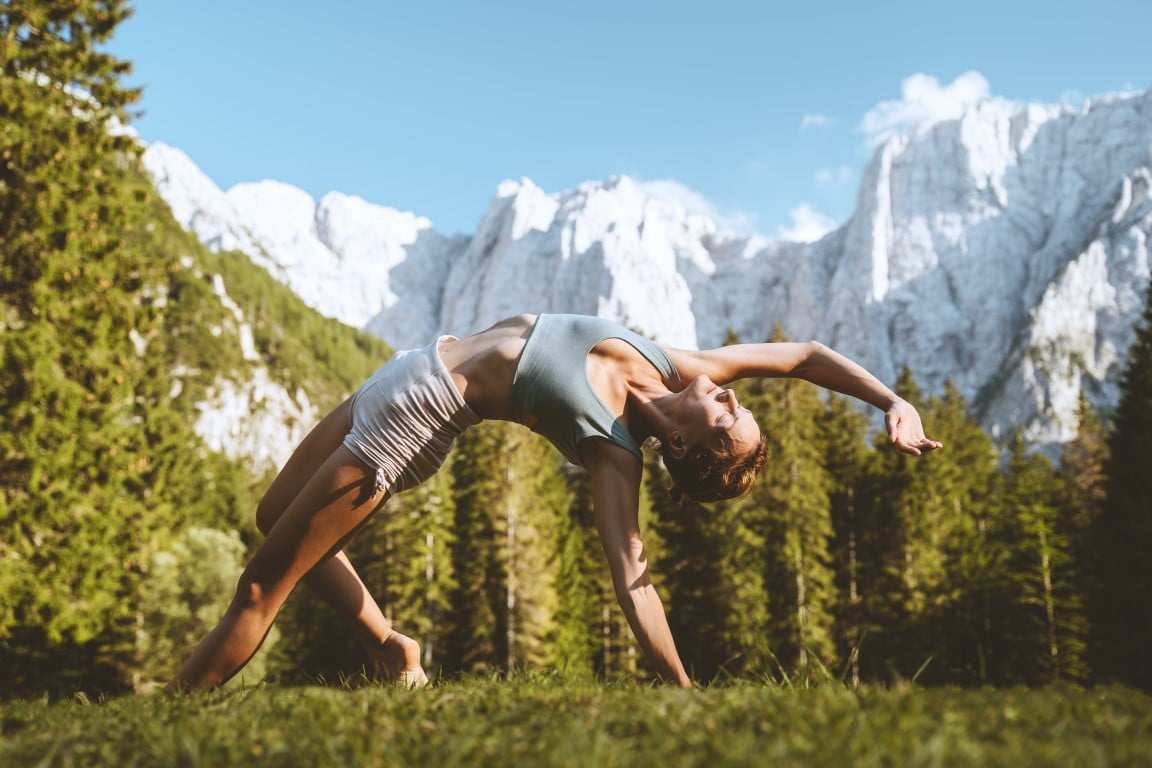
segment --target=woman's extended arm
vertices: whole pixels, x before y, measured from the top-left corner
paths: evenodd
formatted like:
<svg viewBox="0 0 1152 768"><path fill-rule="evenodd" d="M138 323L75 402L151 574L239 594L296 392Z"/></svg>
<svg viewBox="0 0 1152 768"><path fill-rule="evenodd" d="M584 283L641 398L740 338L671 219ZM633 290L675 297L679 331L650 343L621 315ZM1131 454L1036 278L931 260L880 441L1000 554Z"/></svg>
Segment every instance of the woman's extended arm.
<svg viewBox="0 0 1152 768"><path fill-rule="evenodd" d="M591 477L595 524L608 561L617 599L638 642L660 677L686 688L692 685L677 652L662 603L650 580L646 555L640 535L638 520L639 489L642 467L629 452L620 447L596 440L582 450L582 457Z"/></svg>
<svg viewBox="0 0 1152 768"><path fill-rule="evenodd" d="M782 377L799 378L834 391L855 397L876 407L885 413L885 424L890 442L903 452L916 455L940 447L940 443L926 439L919 415L913 406L900 398L862 366L817 341L805 343L788 343L739 344L716 349L695 351L669 350L683 380L688 380L702 374L722 385L738 379L753 377Z"/></svg>

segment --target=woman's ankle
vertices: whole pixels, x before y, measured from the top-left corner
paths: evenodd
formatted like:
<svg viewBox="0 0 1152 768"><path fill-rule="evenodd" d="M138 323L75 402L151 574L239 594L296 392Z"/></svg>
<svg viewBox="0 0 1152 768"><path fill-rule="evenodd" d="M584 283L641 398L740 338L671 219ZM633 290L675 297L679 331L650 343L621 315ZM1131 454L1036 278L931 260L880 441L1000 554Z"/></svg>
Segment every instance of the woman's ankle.
<svg viewBox="0 0 1152 768"><path fill-rule="evenodd" d="M421 649L418 642L407 636L393 630L386 638L372 649L371 654L376 672L391 681L399 680L402 672L421 669Z"/></svg>

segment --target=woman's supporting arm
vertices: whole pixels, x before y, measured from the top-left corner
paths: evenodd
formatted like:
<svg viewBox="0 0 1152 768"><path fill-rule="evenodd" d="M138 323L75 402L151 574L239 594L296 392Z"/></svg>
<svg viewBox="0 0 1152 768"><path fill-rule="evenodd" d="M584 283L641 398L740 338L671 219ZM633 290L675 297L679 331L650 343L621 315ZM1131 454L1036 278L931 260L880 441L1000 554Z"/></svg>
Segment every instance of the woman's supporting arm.
<svg viewBox="0 0 1152 768"><path fill-rule="evenodd" d="M639 489L642 467L632 454L620 447L597 440L588 442L581 455L591 475L595 524L607 558L618 601L637 640L659 676L686 688L692 685L677 651L662 603L650 580L646 554L640 535L638 520Z"/></svg>

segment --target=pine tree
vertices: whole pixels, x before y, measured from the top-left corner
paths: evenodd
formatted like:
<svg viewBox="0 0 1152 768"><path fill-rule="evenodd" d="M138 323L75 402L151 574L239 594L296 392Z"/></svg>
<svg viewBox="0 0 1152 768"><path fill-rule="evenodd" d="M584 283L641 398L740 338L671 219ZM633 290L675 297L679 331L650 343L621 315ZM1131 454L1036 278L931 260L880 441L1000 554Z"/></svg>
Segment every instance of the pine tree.
<svg viewBox="0 0 1152 768"><path fill-rule="evenodd" d="M1004 568L998 575L991 607L995 666L989 675L994 681L1039 683L1064 678L1084 677L1083 653L1086 630L1080 599L1073 582L1067 539L1060 530L1055 495L1058 486L1051 462L1041 455L1030 453L1019 434L1013 437L1006 469L1001 479L1000 508L995 514L990 546L1000 550L999 564Z"/></svg>
<svg viewBox="0 0 1152 768"><path fill-rule="evenodd" d="M498 423L486 422L465 432L457 441L454 460L453 489L455 516L453 527L455 534L451 555L456 585L451 594L452 613L443 641L443 667L449 671L480 671L504 669L508 658L507 598L508 594L507 564L503 555L506 532L503 523L504 474L501 457L504 435Z"/></svg>
<svg viewBox="0 0 1152 768"><path fill-rule="evenodd" d="M975 420L964 397L950 380L941 396L929 398L924 416L928 435L942 442L945 448L918 459L898 457L924 475L926 496L933 533L933 546L939 548L943 569L936 574L931 607L923 617L928 636L933 638L932 659L926 679L968 681L987 679L987 593L990 577L995 571L995 550L988 546L990 507L998 466L997 448Z"/></svg>
<svg viewBox="0 0 1152 768"><path fill-rule="evenodd" d="M861 502L862 535L858 552L863 611L868 636L862 650L861 663L865 677L911 676L930 660L927 679L949 679L958 673L952 668L964 654L948 647L957 645L957 618L966 610L955 602L963 594L961 560L975 549L987 486L995 471L995 452L990 442L975 425L959 392L949 384L942 398L933 398L921 410L927 433L944 443L945 449L914 459L888 447L886 434L880 432L862 485ZM923 405L924 398L909 369L905 369L897 380L897 392L908 401Z"/></svg>
<svg viewBox="0 0 1152 768"><path fill-rule="evenodd" d="M99 49L129 12L122 1L46 0L6 3L0 11L0 233L0 323L0 555L0 673L15 690L22 685L113 690L128 686L134 676L136 611L132 598L153 552L191 521L219 529L231 527L245 490L235 465L208 454L187 432L191 404L171 397L174 341L166 332L181 268L175 253L156 254L147 249L155 195L139 170L136 143L120 129L138 92L120 84L129 66Z"/></svg>
<svg viewBox="0 0 1152 768"><path fill-rule="evenodd" d="M1152 490L1146 477L1152 462L1152 290L1148 290L1143 318L1127 356L1128 364L1121 381L1121 393L1108 443L1108 458L1106 463L1107 493L1101 513L1093 525L1091 537L1096 570L1089 608L1093 626L1093 665L1102 676L1152 691L1152 661L1147 650L1152 647L1152 558L1147 557L1152 545Z"/></svg>
<svg viewBox="0 0 1152 768"><path fill-rule="evenodd" d="M586 472L568 471L563 473L568 485L569 508L559 522L556 541L557 581L557 596L556 631L553 639L555 656L560 669L576 676L586 676L602 671L605 665L602 621L606 609L611 611L614 605L614 593L609 584L605 586L606 568L593 520L589 479Z"/></svg>
<svg viewBox="0 0 1152 768"><path fill-rule="evenodd" d="M876 449L870 456L857 496L859 525L856 567L858 585L860 629L864 637L859 657L860 674L866 679L911 675L924 659L927 650L922 647L920 633L911 631L915 612L907 595L916 584L907 567L914 559L909 550L917 539L908 521L920 504L922 480L907 463L891 455L886 438L878 436L875 441ZM912 402L917 402L918 390L913 388L910 374L898 380L897 391Z"/></svg>
<svg viewBox="0 0 1152 768"><path fill-rule="evenodd" d="M1073 556L1078 562L1087 555L1087 538L1101 511L1106 495L1106 469L1108 461L1107 429L1102 417L1081 392L1077 410L1077 434L1073 439L1064 444L1061 450L1059 475L1062 481L1060 504L1065 530L1069 533Z"/></svg>
<svg viewBox="0 0 1152 768"><path fill-rule="evenodd" d="M439 472L420 485L394 498L380 520L350 547L350 555L355 563L364 563L362 575L367 586L376 596L386 617L400 631L421 641L424 665L430 669L438 668L440 657L440 639L453 608L449 598L456 585L450 554L455 539L452 485L452 457Z"/></svg>
<svg viewBox="0 0 1152 768"><path fill-rule="evenodd" d="M453 473L455 514L452 559L455 583L449 602L453 610L444 638L445 664L448 669L466 671L505 670L515 666L545 666L554 660L549 641L556 629L554 617L557 610L556 582L559 565L554 558L557 526L568 506L567 487L558 470L556 453L544 440L512 424L495 422L481 424L459 438Z"/></svg>
<svg viewBox="0 0 1152 768"><path fill-rule="evenodd" d="M452 495L452 486L449 463L449 468L407 494L413 498L405 499L417 512L419 517L417 557L410 559L409 582L415 586L409 595L411 609L420 608L414 628L422 642L424 665L430 669L439 667L440 642L453 608L450 601L451 591L457 585L452 570L451 551L455 538L455 532L452 527L455 517Z"/></svg>
<svg viewBox="0 0 1152 768"><path fill-rule="evenodd" d="M562 458L545 439L519 427L510 426L506 429L508 457L505 472L507 495L505 503L505 555L509 580L506 593L509 617L508 666L538 668L550 666L555 660L552 638L556 630L555 615L558 608L557 583L560 566L554 556L557 545L557 530L569 507L568 487L561 473Z"/></svg>
<svg viewBox="0 0 1152 768"><path fill-rule="evenodd" d="M815 661L830 668L836 665L833 620L836 598L829 549L832 537L829 497L832 484L825 465L825 451L820 423L823 409L817 389L803 381L770 382L746 401L757 417L769 447L769 460L746 502L763 512L762 534L765 540L763 567L765 590L768 596L769 642L778 661L790 668L802 669ZM776 327L771 341L785 341L782 331Z"/></svg>
<svg viewBox="0 0 1152 768"><path fill-rule="evenodd" d="M867 420L856 405L847 398L829 393L825 415L821 421L822 443L825 447L825 465L830 479L829 502L833 534L830 551L838 597L836 612L836 634L837 656L847 660L851 683L860 684L859 652L863 639L862 595L860 577L860 543L864 535L859 498L863 473L868 463Z"/></svg>
<svg viewBox="0 0 1152 768"><path fill-rule="evenodd" d="M1107 485L1106 469L1108 460L1107 428L1102 417L1081 392L1077 412L1078 427L1076 436L1063 446L1059 463L1057 504L1059 509L1059 530L1067 537L1074 588L1087 616L1090 610L1089 600L1096 592L1097 584L1093 581L1101 570L1098 555L1093 549L1093 532L1098 523L1105 500ZM1086 655L1090 659L1091 647Z"/></svg>

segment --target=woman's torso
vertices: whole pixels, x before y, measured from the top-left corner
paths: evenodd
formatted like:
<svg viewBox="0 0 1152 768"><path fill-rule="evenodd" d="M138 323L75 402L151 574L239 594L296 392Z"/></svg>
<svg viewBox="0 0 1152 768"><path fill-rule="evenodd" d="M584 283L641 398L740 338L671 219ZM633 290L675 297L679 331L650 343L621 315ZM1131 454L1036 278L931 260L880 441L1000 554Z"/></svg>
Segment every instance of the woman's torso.
<svg viewBox="0 0 1152 768"><path fill-rule="evenodd" d="M511 399L518 363L537 322L537 315L518 315L500 322L490 328L465 338L443 342L440 349L443 361L466 402L480 418L519 421L523 414L512 413ZM606 338L592 346L584 363L588 385L613 417L620 420L638 442L645 436L636 419L629 411L629 392L640 386L667 388L668 384L679 387L677 381L666 382L655 366L631 344L619 338Z"/></svg>

